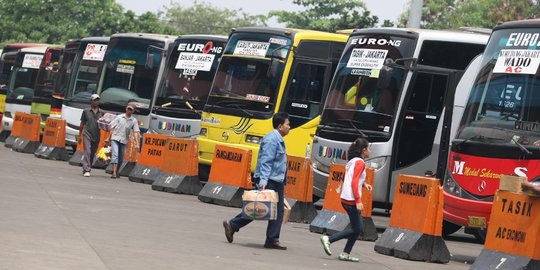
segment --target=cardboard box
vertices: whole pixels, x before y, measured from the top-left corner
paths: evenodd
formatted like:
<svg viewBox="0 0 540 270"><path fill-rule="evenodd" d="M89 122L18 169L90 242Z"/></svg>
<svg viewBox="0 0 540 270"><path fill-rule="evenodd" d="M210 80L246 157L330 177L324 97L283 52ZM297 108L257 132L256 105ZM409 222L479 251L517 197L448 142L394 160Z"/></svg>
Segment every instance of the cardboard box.
<svg viewBox="0 0 540 270"><path fill-rule="evenodd" d="M521 183L524 181L528 181L526 177L514 176L506 175L502 175L500 179L500 183L499 190L502 190L509 191L517 193L521 193L522 191Z"/></svg>
<svg viewBox="0 0 540 270"><path fill-rule="evenodd" d="M251 190L249 191L244 191L242 198L243 202L242 211L242 215L244 218L258 220L276 220L277 216L277 204L279 200L278 195L275 191L271 190Z"/></svg>

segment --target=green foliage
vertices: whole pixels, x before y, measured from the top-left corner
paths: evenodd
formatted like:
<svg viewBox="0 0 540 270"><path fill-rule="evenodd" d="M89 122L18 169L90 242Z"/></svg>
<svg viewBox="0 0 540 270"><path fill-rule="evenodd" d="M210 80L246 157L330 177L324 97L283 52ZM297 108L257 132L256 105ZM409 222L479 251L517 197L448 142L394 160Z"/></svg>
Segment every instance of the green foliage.
<svg viewBox="0 0 540 270"><path fill-rule="evenodd" d="M166 8L165 17L166 25L180 34L215 34L228 35L233 27L258 26L266 26L267 17L263 15L250 15L242 11L242 9L237 10L223 9L215 7L208 3L195 1L194 5L189 7L184 7L177 3L171 3L171 7Z"/></svg>
<svg viewBox="0 0 540 270"><path fill-rule="evenodd" d="M131 11L124 12L123 7L114 0L86 0L82 1L74 0L0 0L0 40L0 44L15 42L33 42L61 44L72 38L81 38L89 36L98 36L109 35L120 32L140 32L163 33L173 33L172 29L166 28L161 24L157 15L149 12L145 13L138 17Z"/></svg>
<svg viewBox="0 0 540 270"><path fill-rule="evenodd" d="M278 22L285 23L287 27L293 28L308 29L332 32L342 29L347 29L373 27L378 21L378 16L372 16L366 8L365 3L361 0L335 0L331 1L321 0L294 0L292 3L305 7L305 10L299 12L279 10L269 12L269 17L277 17Z"/></svg>
<svg viewBox="0 0 540 270"><path fill-rule="evenodd" d="M540 2L537 0L424 0L424 6L422 12L421 27L431 29L455 29L461 27L474 27L493 28L497 23L507 21L535 18L540 14ZM405 26L408 18L409 10L401 14L399 21L399 26Z"/></svg>

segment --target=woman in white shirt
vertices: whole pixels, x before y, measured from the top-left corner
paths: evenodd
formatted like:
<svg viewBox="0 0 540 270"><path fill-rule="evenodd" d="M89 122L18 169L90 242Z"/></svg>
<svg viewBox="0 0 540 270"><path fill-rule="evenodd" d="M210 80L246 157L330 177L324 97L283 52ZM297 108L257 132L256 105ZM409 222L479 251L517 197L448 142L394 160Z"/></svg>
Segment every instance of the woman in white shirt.
<svg viewBox="0 0 540 270"><path fill-rule="evenodd" d="M368 140L364 137L360 137L352 143L348 151L348 162L346 166L345 178L342 187L341 198L341 202L350 219L350 228L346 229L331 236L322 236L320 239L325 252L330 256L332 254L330 250L330 244L339 240L347 238L347 242L342 253L338 256L338 260L357 262L360 260L350 255L351 250L362 231L362 221L361 212L363 209L363 205L361 201L362 187L364 187L370 192L373 187L365 182L366 173L364 159L369 157L371 151Z"/></svg>

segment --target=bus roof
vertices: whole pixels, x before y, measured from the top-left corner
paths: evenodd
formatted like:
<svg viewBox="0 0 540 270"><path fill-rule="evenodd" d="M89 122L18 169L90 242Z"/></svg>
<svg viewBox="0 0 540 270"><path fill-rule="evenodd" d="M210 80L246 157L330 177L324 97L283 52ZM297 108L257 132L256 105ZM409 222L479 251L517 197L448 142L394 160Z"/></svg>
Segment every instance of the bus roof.
<svg viewBox="0 0 540 270"><path fill-rule="evenodd" d="M81 42L91 42L108 43L110 41L110 37L101 36L97 36L95 37L87 37L82 39Z"/></svg>
<svg viewBox="0 0 540 270"><path fill-rule="evenodd" d="M141 33L119 33L111 35L111 38L138 38L154 40L161 41L173 41L176 37L177 36L159 34Z"/></svg>
<svg viewBox="0 0 540 270"><path fill-rule="evenodd" d="M187 38L198 39L213 39L218 40L227 41L228 37L227 36L219 35L213 35L195 34L192 34L188 35L182 35L177 37L176 40Z"/></svg>
<svg viewBox="0 0 540 270"><path fill-rule="evenodd" d="M348 36L341 34L331 33L313 30L286 28L260 27L240 27L236 28L233 28L231 33L238 32L268 33L273 34L290 37L294 39L298 38L301 39L312 39L333 41L337 41L346 42Z"/></svg>
<svg viewBox="0 0 540 270"><path fill-rule="evenodd" d="M493 30L494 31L502 29L519 28L540 28L540 19L530 19L526 20L512 21L502 23L496 26Z"/></svg>
<svg viewBox="0 0 540 270"><path fill-rule="evenodd" d="M482 33L474 32L466 30L435 30L421 29L405 28L369 28L365 29L361 29L357 30L351 35L368 34L384 33L397 35L404 36L415 37L419 40L417 41L432 40L454 42L485 44L486 44L489 37L489 33Z"/></svg>
<svg viewBox="0 0 540 270"><path fill-rule="evenodd" d="M44 46L46 47L36 47L24 48L20 49L19 53L39 53L44 54L46 51L48 47Z"/></svg>

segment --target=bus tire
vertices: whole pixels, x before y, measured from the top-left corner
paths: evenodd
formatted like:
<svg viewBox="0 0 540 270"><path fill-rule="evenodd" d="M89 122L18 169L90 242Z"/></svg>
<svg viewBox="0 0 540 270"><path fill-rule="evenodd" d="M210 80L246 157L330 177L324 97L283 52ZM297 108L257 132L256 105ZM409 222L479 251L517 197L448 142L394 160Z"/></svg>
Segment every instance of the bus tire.
<svg viewBox="0 0 540 270"><path fill-rule="evenodd" d="M445 220L443 220L442 229L442 236L445 237L454 233L461 229L461 226L450 222Z"/></svg>
<svg viewBox="0 0 540 270"><path fill-rule="evenodd" d="M485 242L487 233L487 228L485 229L473 229L472 232L473 236L482 244Z"/></svg>

